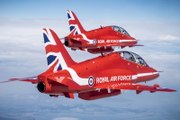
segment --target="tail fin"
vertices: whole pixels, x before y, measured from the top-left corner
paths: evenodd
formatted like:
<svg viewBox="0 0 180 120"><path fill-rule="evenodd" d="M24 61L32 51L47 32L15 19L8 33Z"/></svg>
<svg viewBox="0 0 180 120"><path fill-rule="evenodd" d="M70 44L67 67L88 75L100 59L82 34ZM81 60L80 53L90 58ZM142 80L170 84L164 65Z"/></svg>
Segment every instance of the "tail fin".
<svg viewBox="0 0 180 120"><path fill-rule="evenodd" d="M54 70L52 71L56 71L64 69L74 64L75 64L75 63L70 56L60 40L57 35L53 30L45 28L44 30L43 28L43 33L45 48L47 60L48 66L48 68Z"/></svg>
<svg viewBox="0 0 180 120"><path fill-rule="evenodd" d="M84 33L85 31L78 19L73 11L69 10L67 11L68 21L71 34L70 32L70 34L76 35L77 34Z"/></svg>

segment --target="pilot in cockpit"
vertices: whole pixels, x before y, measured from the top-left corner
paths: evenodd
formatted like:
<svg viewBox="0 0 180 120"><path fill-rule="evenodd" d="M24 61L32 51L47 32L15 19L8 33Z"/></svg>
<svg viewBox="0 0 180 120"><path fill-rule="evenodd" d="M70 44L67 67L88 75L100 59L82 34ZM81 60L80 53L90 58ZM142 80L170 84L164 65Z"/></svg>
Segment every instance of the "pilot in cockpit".
<svg viewBox="0 0 180 120"><path fill-rule="evenodd" d="M126 51L123 51L119 52L120 55L123 59L131 61L144 66L148 66L144 60L142 59L144 58L142 58L138 55L135 53Z"/></svg>
<svg viewBox="0 0 180 120"><path fill-rule="evenodd" d="M117 32L130 36L128 32L123 28L118 26L112 26L112 29Z"/></svg>

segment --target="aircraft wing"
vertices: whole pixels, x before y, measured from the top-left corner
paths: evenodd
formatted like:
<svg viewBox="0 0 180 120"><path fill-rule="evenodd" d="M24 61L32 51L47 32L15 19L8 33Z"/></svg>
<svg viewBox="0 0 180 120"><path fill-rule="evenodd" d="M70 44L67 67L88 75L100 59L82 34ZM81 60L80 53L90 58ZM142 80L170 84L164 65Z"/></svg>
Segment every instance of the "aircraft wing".
<svg viewBox="0 0 180 120"><path fill-rule="evenodd" d="M33 84L34 84L38 83L38 79L37 76L33 76L31 77L17 78L12 78L6 81L4 81L0 82L1 83L11 82L16 81L30 82Z"/></svg>
<svg viewBox="0 0 180 120"><path fill-rule="evenodd" d="M136 90L137 95L138 94L142 92L143 91L148 91L152 93L155 92L159 91L160 92L174 92L177 90L167 88L163 88L161 87L157 84L155 84L151 86L146 85L142 84L127 84L115 83L117 84L106 85L108 84L104 85L99 85L94 87L100 89L113 89L128 90Z"/></svg>

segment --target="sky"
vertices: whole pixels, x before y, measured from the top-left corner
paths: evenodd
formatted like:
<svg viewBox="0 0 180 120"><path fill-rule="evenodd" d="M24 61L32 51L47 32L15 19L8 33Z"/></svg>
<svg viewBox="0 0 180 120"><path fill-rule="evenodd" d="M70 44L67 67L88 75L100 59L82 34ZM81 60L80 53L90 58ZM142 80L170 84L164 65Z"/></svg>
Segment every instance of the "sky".
<svg viewBox="0 0 180 120"><path fill-rule="evenodd" d="M81 120L85 119L90 120L97 120L102 119L107 120L111 119L118 120L122 119L129 120L137 119L138 120L169 120L180 120L180 92L179 94L180 88L180 34L180 1L178 0L99 0L97 1L93 0L89 1L81 0L0 0L0 81L6 80L12 77L25 77L38 75L47 69L47 65L43 43L42 28L53 28L61 39L69 33L67 18L67 10L73 10L77 15L85 29L89 30L97 28L101 25L103 26L110 25L118 25L126 29L130 35L139 40L139 44L143 44L145 46L141 47L125 48L124 50L132 51L143 57L149 65L158 70L163 71L160 75L160 77L146 84L151 85L157 83L164 87L172 88L178 91L174 93L155 93L143 92L137 96L134 91L124 91L121 95L113 97L101 99L93 101L87 101L79 99L76 94L76 99L72 100L62 97L56 98L52 98L47 95L39 93L35 85L21 82L15 82L0 84L0 120L38 120L42 119L47 120ZM68 47L67 49L74 60L78 62L93 58L97 56L86 52L78 51L71 51ZM116 49L117 51L122 49Z"/></svg>

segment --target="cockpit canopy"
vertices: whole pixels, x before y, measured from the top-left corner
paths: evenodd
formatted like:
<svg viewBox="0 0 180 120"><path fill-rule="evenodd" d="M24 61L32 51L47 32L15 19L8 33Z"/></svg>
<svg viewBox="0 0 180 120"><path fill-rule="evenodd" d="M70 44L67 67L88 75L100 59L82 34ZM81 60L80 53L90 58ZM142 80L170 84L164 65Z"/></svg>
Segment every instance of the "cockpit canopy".
<svg viewBox="0 0 180 120"><path fill-rule="evenodd" d="M119 53L120 55L123 59L131 61L139 64L144 66L148 66L144 59L135 53L127 51L120 51Z"/></svg>
<svg viewBox="0 0 180 120"><path fill-rule="evenodd" d="M126 35L130 36L128 32L123 28L118 26L112 26L112 28L114 31L119 32Z"/></svg>

